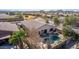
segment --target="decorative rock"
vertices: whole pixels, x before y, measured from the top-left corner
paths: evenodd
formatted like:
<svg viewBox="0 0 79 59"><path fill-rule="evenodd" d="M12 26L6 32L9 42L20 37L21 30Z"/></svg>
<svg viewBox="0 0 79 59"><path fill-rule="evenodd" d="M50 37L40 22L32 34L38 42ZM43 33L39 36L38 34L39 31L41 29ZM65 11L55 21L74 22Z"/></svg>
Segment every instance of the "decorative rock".
<svg viewBox="0 0 79 59"><path fill-rule="evenodd" d="M43 44L43 48L46 49L48 49L48 45L47 44Z"/></svg>

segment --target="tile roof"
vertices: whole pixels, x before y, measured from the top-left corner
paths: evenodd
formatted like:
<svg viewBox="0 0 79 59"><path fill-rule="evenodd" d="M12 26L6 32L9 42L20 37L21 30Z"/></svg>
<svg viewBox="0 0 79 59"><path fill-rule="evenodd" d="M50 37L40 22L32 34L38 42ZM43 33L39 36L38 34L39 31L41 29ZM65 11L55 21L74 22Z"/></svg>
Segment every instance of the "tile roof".
<svg viewBox="0 0 79 59"><path fill-rule="evenodd" d="M47 23L36 20L34 20L28 21L30 20L27 20L20 22L26 27L31 30L32 29L34 28L37 29L46 24Z"/></svg>
<svg viewBox="0 0 79 59"><path fill-rule="evenodd" d="M9 22L0 22L0 30L9 31L13 31L11 32L15 31L19 31L19 30L16 24L13 24Z"/></svg>

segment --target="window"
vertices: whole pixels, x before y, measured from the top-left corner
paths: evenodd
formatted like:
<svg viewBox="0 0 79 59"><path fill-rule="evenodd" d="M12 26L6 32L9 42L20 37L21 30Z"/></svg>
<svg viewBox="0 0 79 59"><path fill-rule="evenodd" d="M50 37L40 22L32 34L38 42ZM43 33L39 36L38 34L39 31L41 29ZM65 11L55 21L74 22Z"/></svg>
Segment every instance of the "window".
<svg viewBox="0 0 79 59"><path fill-rule="evenodd" d="M44 33L47 33L47 29L46 30L45 28Z"/></svg>
<svg viewBox="0 0 79 59"><path fill-rule="evenodd" d="M55 32L56 32L56 29L52 30Z"/></svg>
<svg viewBox="0 0 79 59"><path fill-rule="evenodd" d="M50 31L53 31L53 28L51 28Z"/></svg>

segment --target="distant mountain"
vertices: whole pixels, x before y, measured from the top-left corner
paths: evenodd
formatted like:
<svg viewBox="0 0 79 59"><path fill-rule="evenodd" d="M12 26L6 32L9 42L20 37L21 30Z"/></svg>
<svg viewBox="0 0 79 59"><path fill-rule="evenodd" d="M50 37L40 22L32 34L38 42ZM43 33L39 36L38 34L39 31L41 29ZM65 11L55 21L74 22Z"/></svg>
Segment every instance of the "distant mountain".
<svg viewBox="0 0 79 59"><path fill-rule="evenodd" d="M79 12L79 9L0 9L0 12L4 12L17 11L39 11L43 10L44 11L70 11Z"/></svg>

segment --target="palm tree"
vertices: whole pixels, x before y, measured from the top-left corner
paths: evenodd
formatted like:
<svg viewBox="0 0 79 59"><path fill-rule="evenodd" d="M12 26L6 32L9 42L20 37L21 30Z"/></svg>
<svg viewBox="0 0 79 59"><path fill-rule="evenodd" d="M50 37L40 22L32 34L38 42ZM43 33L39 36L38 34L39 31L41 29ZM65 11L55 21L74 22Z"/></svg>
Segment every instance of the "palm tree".
<svg viewBox="0 0 79 59"><path fill-rule="evenodd" d="M20 31L14 32L12 34L9 40L9 42L11 45L12 43L14 47L15 45L17 49L17 46L22 49L23 49L23 40L24 40L26 36L25 31L21 30Z"/></svg>

